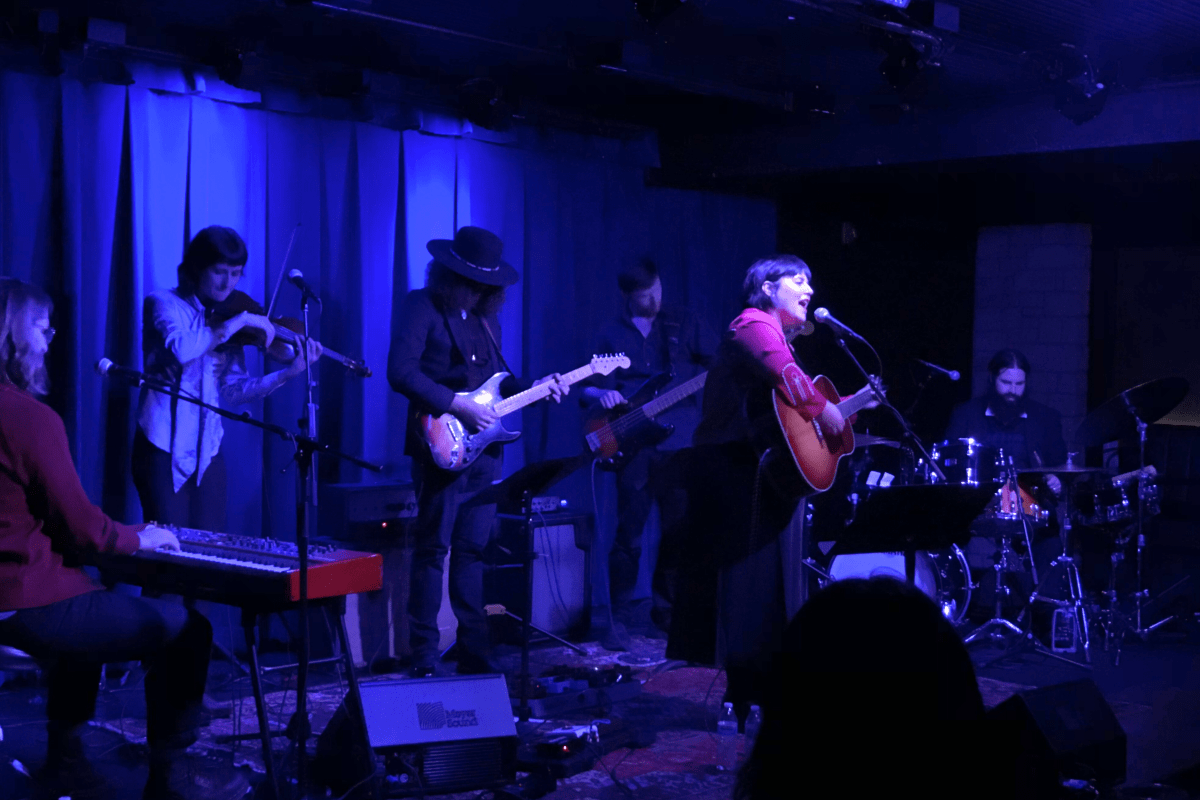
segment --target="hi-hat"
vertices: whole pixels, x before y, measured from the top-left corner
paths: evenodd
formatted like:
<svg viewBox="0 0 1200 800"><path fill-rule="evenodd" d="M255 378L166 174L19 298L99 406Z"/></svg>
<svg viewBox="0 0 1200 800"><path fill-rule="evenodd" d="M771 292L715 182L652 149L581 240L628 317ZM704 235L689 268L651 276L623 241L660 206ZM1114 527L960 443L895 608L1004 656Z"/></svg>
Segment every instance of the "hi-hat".
<svg viewBox="0 0 1200 800"><path fill-rule="evenodd" d="M1154 380L1123 391L1087 414L1076 433L1076 442L1083 446L1096 446L1130 436L1138 435L1138 421L1148 424L1155 422L1169 413L1182 401L1189 391L1189 382L1181 377L1168 377Z"/></svg>

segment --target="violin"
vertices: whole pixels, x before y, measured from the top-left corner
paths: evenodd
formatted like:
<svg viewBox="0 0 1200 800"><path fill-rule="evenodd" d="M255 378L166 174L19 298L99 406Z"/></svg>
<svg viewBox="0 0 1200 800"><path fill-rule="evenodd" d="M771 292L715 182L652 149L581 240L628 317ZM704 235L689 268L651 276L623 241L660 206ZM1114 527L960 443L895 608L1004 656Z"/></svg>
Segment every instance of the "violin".
<svg viewBox="0 0 1200 800"><path fill-rule="evenodd" d="M247 293L234 289L225 300L213 306L210 316L211 324L220 324L244 312L265 316L267 311ZM304 328L302 320L283 316L272 316L269 321L275 326L276 340L291 345L299 355L303 350ZM248 326L242 328L230 338L226 344L236 346L253 346L263 349L267 343L263 330ZM335 359L359 377L369 377L373 374L363 361L350 358L324 346L322 355Z"/></svg>

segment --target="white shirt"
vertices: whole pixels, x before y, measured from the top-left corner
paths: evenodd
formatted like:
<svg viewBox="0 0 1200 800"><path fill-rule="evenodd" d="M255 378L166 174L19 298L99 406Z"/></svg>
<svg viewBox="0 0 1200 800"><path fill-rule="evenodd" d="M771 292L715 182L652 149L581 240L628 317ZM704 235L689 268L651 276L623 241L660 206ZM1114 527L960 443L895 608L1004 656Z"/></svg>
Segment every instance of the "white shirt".
<svg viewBox="0 0 1200 800"><path fill-rule="evenodd" d="M212 405L219 405L222 399L226 405L244 404L267 395L287 381L281 370L261 378L251 378L246 372L244 349L235 345L212 350L215 334L206 321L205 308L195 296L183 297L174 289L154 291L144 301L143 342L144 371L176 388L182 394L194 396ZM209 463L218 452L223 435L221 416L186 401L143 388L138 405L138 425L152 445L172 454L173 484L175 492L195 473L198 486Z"/></svg>

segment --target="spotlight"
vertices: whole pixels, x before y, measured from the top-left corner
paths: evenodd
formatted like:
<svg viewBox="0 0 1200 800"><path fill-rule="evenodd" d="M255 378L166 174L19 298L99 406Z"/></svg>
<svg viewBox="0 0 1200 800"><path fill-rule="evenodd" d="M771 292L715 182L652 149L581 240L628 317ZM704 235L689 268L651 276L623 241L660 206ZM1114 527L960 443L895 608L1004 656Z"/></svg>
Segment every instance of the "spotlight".
<svg viewBox="0 0 1200 800"><path fill-rule="evenodd" d="M919 76L924 65L922 55L906 38L894 41L888 48L886 57L879 67L879 71L891 87L899 92L904 91Z"/></svg>
<svg viewBox="0 0 1200 800"><path fill-rule="evenodd" d="M233 48L224 48L215 60L214 66L220 80L232 86L237 86L243 72L243 53Z"/></svg>
<svg viewBox="0 0 1200 800"><path fill-rule="evenodd" d="M1052 85L1055 98L1053 107L1078 126L1096 117L1104 109L1114 76L1100 76L1093 68L1087 55L1078 51L1072 45L1065 45L1060 49L1035 57L1044 79Z"/></svg>
<svg viewBox="0 0 1200 800"><path fill-rule="evenodd" d="M656 26L682 6L687 0L634 0L634 6L638 14L648 23L652 26Z"/></svg>
<svg viewBox="0 0 1200 800"><path fill-rule="evenodd" d="M489 130L498 131L505 131L511 128L514 112L513 106L503 99L503 90L495 81L485 78L477 78L468 81L459 88L460 110L464 117L474 124Z"/></svg>

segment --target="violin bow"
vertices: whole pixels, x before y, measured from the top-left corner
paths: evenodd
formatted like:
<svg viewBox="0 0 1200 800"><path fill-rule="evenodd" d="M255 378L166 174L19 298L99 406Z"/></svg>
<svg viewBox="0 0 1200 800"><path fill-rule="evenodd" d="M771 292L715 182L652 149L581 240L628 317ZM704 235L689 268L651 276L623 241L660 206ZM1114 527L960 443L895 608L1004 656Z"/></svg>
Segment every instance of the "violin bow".
<svg viewBox="0 0 1200 800"><path fill-rule="evenodd" d="M286 270L286 265L289 259L294 243L295 237L301 224L297 222L290 239L272 294L266 313L267 318L270 319Z"/></svg>

